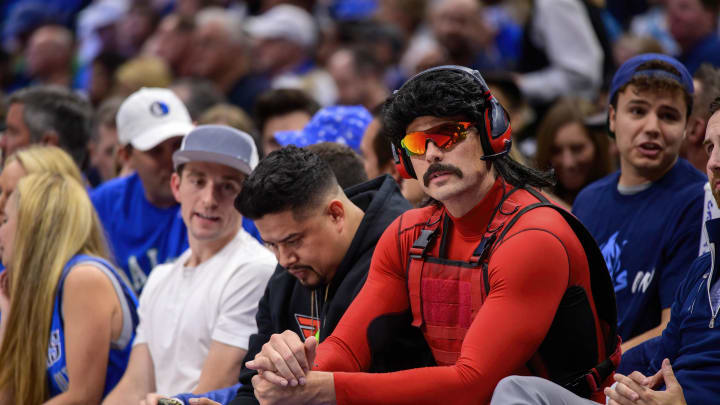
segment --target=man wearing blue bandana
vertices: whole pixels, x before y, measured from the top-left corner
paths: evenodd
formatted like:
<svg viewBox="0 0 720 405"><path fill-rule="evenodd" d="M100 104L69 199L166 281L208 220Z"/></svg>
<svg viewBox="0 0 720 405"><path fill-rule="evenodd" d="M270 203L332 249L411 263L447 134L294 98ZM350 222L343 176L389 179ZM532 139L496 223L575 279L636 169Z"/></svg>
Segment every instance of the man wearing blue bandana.
<svg viewBox="0 0 720 405"><path fill-rule="evenodd" d="M630 59L618 69L611 84L608 122L611 133L615 138L620 157L620 170L590 185L579 193L572 211L588 228L599 244L614 283L618 310L618 330L624 342L623 352L638 344L661 334L670 319L670 309L675 291L697 254L699 247L704 183L707 178L686 160L678 158L688 118L692 109L693 81L686 68L674 58L657 54L643 54Z"/></svg>

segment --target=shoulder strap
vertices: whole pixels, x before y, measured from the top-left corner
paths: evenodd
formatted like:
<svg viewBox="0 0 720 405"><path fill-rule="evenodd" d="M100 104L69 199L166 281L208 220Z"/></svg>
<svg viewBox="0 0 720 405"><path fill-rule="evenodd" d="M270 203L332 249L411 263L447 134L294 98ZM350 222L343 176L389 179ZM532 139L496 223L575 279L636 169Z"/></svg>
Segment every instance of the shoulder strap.
<svg viewBox="0 0 720 405"><path fill-rule="evenodd" d="M540 202L526 206L518 212L504 228L493 245L500 243L509 230L521 216L531 210L541 207L551 208L560 213L578 238L585 252L590 272L591 292L594 300L598 317L607 323L610 329L607 334L611 339L606 339L607 353L613 353L616 349L616 341L611 338L617 335L617 310L613 284L605 261L594 238L583 224L576 217L566 210L554 204L537 191L531 188L524 189L537 198ZM485 284L489 286L489 280Z"/></svg>

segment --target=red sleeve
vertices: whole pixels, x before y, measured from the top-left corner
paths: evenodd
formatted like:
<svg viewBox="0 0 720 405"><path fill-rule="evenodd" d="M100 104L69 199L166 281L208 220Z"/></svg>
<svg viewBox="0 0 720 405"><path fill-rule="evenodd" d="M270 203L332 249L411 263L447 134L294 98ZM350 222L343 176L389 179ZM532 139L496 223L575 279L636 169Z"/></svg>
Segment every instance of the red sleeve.
<svg viewBox="0 0 720 405"><path fill-rule="evenodd" d="M458 362L452 366L423 368L383 374L360 373L369 363L369 352L363 331L372 319L387 312L395 312L408 309L408 299L404 265L395 225L385 233L377 246L366 285L351 306L331 337L322 345L318 355L320 368L324 370L354 372L336 372L334 376L337 404L436 404L441 398L443 403L488 404L495 386L500 379L522 368L539 346L549 329L557 307L568 284L569 266L568 255L561 241L551 233L537 229L521 231L505 240L494 253L489 264L491 291L467 332Z"/></svg>

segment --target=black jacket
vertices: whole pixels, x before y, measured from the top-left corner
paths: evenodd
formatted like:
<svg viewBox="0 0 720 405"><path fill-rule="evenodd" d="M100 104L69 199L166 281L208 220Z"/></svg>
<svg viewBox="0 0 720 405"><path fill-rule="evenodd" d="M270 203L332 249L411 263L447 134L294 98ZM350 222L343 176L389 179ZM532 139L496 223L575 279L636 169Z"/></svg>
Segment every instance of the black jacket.
<svg viewBox="0 0 720 405"><path fill-rule="evenodd" d="M398 216L412 207L402 195L394 179L388 176L382 176L372 180L349 188L344 191L352 202L364 211L365 215L348 249L329 286L327 302L323 302L325 289L321 287L317 292L321 315L320 342L330 335L352 301L365 283L375 246L382 233ZM310 336L311 328L301 329L301 322L310 325L311 290L304 287L279 264L260 302L256 317L258 332L250 337L248 351L244 362L253 359L272 334L290 330L301 336ZM419 329L410 326L411 318L410 313L403 313L381 321L377 327L398 329L392 332L393 341L371 341L374 362L369 370L375 372L388 372L433 364L432 356ZM254 396L251 381L256 372L243 367L239 380L243 385L230 405L258 404Z"/></svg>

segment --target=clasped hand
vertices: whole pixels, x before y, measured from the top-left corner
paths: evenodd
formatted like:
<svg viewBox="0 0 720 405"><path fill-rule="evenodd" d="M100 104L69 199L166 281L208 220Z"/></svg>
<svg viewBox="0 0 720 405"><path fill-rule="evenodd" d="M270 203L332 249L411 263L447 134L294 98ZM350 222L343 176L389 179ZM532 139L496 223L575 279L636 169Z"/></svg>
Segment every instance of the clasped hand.
<svg viewBox="0 0 720 405"><path fill-rule="evenodd" d="M675 377L673 370L668 359L664 359L661 369L654 375L650 377L646 377L641 373L636 371L627 376L618 373L614 374L617 384L614 389L606 388L605 393L609 398L608 405L686 405L682 388ZM666 387L665 391L658 391L653 389L662 384L663 382Z"/></svg>
<svg viewBox="0 0 720 405"><path fill-rule="evenodd" d="M295 332L287 330L280 334L273 334L268 342L263 345L262 349L253 360L246 363L246 367L258 371L262 378L274 384L285 387L290 386L305 385L306 377L313 364L316 355L317 341L314 337L309 337L304 343Z"/></svg>

